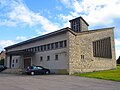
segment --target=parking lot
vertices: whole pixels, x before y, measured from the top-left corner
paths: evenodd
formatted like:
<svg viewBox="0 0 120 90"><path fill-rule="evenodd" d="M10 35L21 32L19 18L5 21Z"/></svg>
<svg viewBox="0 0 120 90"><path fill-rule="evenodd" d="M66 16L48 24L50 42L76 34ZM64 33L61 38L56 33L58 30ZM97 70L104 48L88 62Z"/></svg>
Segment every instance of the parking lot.
<svg viewBox="0 0 120 90"><path fill-rule="evenodd" d="M40 75L32 76L22 75L8 74L0 73L0 90L120 90L120 82L108 81L104 80L94 79L87 78L74 76L64 75Z"/></svg>

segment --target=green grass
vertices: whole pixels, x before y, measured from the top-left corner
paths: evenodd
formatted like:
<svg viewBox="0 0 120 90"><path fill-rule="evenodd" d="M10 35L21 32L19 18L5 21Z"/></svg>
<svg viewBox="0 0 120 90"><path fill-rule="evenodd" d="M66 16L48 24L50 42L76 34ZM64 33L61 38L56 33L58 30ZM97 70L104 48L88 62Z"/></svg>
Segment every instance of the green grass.
<svg viewBox="0 0 120 90"><path fill-rule="evenodd" d="M80 74L76 74L74 75L85 77L94 78L107 80L118 81L120 82L120 63L118 66L117 64L117 69L112 70L108 70L102 71L92 72Z"/></svg>

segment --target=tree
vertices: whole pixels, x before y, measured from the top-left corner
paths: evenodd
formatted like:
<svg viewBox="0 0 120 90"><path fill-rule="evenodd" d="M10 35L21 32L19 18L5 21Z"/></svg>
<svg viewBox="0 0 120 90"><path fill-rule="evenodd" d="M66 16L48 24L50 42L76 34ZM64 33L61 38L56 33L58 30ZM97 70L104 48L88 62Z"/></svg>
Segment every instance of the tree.
<svg viewBox="0 0 120 90"><path fill-rule="evenodd" d="M4 65L4 59L3 57L0 61L0 65Z"/></svg>
<svg viewBox="0 0 120 90"><path fill-rule="evenodd" d="M117 60L117 64L120 64L120 55L119 58Z"/></svg>

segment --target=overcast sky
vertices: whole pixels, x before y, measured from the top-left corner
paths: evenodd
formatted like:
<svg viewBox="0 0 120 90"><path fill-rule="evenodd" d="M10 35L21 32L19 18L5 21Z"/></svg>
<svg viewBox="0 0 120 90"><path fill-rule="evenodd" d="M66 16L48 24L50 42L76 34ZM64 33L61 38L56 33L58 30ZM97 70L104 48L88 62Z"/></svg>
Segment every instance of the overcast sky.
<svg viewBox="0 0 120 90"><path fill-rule="evenodd" d="M120 27L120 11L119 13L120 7L120 0L0 0L0 52L5 47L22 41L38 36L57 30L58 30L65 27L69 27L69 20L70 20L76 17L82 16L89 24L89 29L94 29L110 27L115 27L114 31L115 43L116 53L116 57L117 59L119 55L120 57L120 31L119 33Z"/></svg>

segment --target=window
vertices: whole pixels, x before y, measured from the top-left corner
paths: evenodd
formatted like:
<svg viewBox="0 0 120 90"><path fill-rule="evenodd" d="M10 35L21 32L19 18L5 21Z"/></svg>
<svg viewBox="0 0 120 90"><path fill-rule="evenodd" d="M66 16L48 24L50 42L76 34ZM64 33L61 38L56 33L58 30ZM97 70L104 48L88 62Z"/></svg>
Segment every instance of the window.
<svg viewBox="0 0 120 90"><path fill-rule="evenodd" d="M55 60L58 60L58 55L55 55Z"/></svg>
<svg viewBox="0 0 120 90"><path fill-rule="evenodd" d="M40 51L43 51L43 46L40 46Z"/></svg>
<svg viewBox="0 0 120 90"><path fill-rule="evenodd" d="M77 19L71 22L71 28L76 32L80 32L80 21L81 20Z"/></svg>
<svg viewBox="0 0 120 90"><path fill-rule="evenodd" d="M67 45L67 41L66 40L62 41L64 42L64 47L68 46Z"/></svg>
<svg viewBox="0 0 120 90"><path fill-rule="evenodd" d="M42 51L41 50L40 46L36 47L38 48L38 51Z"/></svg>
<svg viewBox="0 0 120 90"><path fill-rule="evenodd" d="M14 64L14 60L13 58L13 62Z"/></svg>
<svg viewBox="0 0 120 90"><path fill-rule="evenodd" d="M40 60L41 63L43 61L43 57L41 55Z"/></svg>
<svg viewBox="0 0 120 90"><path fill-rule="evenodd" d="M54 49L54 43L51 43L51 49Z"/></svg>
<svg viewBox="0 0 120 90"><path fill-rule="evenodd" d="M34 52L34 48L31 48L31 52Z"/></svg>
<svg viewBox="0 0 120 90"><path fill-rule="evenodd" d="M16 59L16 63L18 63L18 59Z"/></svg>
<svg viewBox="0 0 120 90"><path fill-rule="evenodd" d="M14 67L14 64L12 64L12 67Z"/></svg>
<svg viewBox="0 0 120 90"><path fill-rule="evenodd" d="M47 50L50 50L50 44L47 44Z"/></svg>
<svg viewBox="0 0 120 90"><path fill-rule="evenodd" d="M35 52L39 51L38 50L37 46L36 48L35 46Z"/></svg>
<svg viewBox="0 0 120 90"><path fill-rule="evenodd" d="M63 41L56 42L43 45L38 46L25 49L26 51L31 52L36 52L49 50L61 48L63 48L67 46L67 40L63 40Z"/></svg>
<svg viewBox="0 0 120 90"><path fill-rule="evenodd" d="M44 68L38 67L35 68L39 69L43 69Z"/></svg>
<svg viewBox="0 0 120 90"><path fill-rule="evenodd" d="M50 56L47 56L47 61L50 61Z"/></svg>
<svg viewBox="0 0 120 90"><path fill-rule="evenodd" d="M28 48L27 50L29 53L30 49L30 48Z"/></svg>
<svg viewBox="0 0 120 90"><path fill-rule="evenodd" d="M30 48L31 53L32 52L32 48Z"/></svg>
<svg viewBox="0 0 120 90"><path fill-rule="evenodd" d="M60 46L58 46L58 42L55 42L55 47L56 49Z"/></svg>
<svg viewBox="0 0 120 90"><path fill-rule="evenodd" d="M40 46L36 47L36 51L38 52L39 51L39 47Z"/></svg>
<svg viewBox="0 0 120 90"><path fill-rule="evenodd" d="M33 51L34 52L36 52L36 48L34 46Z"/></svg>
<svg viewBox="0 0 120 90"><path fill-rule="evenodd" d="M45 52L46 49L46 45L43 46Z"/></svg>
<svg viewBox="0 0 120 90"><path fill-rule="evenodd" d="M84 55L81 55L81 59L84 59Z"/></svg>
<svg viewBox="0 0 120 90"><path fill-rule="evenodd" d="M95 57L108 58L112 58L111 44L111 40L110 37L107 38L99 40L93 42L93 56Z"/></svg>
<svg viewBox="0 0 120 90"><path fill-rule="evenodd" d="M60 48L63 47L63 41L58 42L60 43Z"/></svg>

